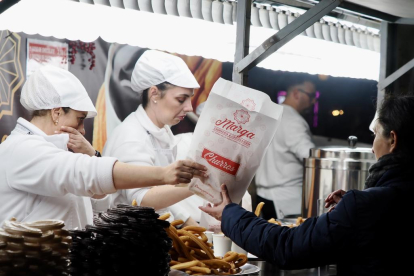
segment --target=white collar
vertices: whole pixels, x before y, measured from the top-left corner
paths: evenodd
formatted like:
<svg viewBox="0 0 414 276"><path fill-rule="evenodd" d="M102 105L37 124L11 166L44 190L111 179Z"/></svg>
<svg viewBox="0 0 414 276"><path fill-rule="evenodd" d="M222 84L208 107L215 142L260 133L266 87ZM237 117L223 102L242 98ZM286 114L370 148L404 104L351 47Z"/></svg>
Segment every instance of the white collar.
<svg viewBox="0 0 414 276"><path fill-rule="evenodd" d="M281 105L285 108L287 108L293 111L293 113L297 114L298 116L302 117L302 116L296 109L289 105L285 104L282 103Z"/></svg>
<svg viewBox="0 0 414 276"><path fill-rule="evenodd" d="M58 148L62 149L66 151L68 150L67 145L69 141L69 135L65 133L63 134L48 135L40 129L28 121L23 118L19 117L17 121L16 128L15 126L14 132L21 134L28 135L35 135L43 137L46 141L51 143L53 144Z"/></svg>
<svg viewBox="0 0 414 276"><path fill-rule="evenodd" d="M169 126L167 125L161 128L157 127L151 120L148 116L148 115L142 106L140 104L136 112L136 117L141 124L147 131L150 135L151 135L157 140L166 144L171 148L175 147L178 143L180 139L174 136Z"/></svg>

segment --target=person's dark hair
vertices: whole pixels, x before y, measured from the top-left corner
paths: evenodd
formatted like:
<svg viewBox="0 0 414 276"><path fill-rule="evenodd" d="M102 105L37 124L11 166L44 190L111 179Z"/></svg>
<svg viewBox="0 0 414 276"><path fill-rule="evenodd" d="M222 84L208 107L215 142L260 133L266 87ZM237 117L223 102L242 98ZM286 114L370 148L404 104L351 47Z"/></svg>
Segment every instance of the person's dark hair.
<svg viewBox="0 0 414 276"><path fill-rule="evenodd" d="M171 88L176 86L168 82L163 82L163 83L156 85L155 85L161 93L161 97L162 99L165 95L166 90L167 90ZM147 89L145 89L142 94L142 99L141 104L142 104L144 109L147 107L148 103L148 94L149 88Z"/></svg>
<svg viewBox="0 0 414 276"><path fill-rule="evenodd" d="M32 119L34 117L41 117L47 115L47 114L50 110L50 109L48 110L37 110L33 111L32 115ZM71 109L72 108L67 107L62 107L62 109L66 115Z"/></svg>
<svg viewBox="0 0 414 276"><path fill-rule="evenodd" d="M291 92L293 87L300 85L302 85L307 82L313 83L314 85L315 81L313 79L306 74L302 74L298 73L299 74L295 74L294 76L287 80L286 86L286 90L289 94Z"/></svg>
<svg viewBox="0 0 414 276"><path fill-rule="evenodd" d="M397 141L396 152L410 155L411 157L414 153L414 145L413 140L414 134L414 130L413 126L414 122L414 96L396 96L390 95L385 98L378 112L378 120L383 128L383 136L388 138L392 130L397 134Z"/></svg>

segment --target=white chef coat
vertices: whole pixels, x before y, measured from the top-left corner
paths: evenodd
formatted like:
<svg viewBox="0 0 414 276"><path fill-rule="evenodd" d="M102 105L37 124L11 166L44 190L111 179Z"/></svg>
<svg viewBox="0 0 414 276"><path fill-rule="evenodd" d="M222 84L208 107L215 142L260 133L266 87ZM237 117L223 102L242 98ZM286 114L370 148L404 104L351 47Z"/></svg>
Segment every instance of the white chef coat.
<svg viewBox="0 0 414 276"><path fill-rule="evenodd" d="M0 169L0 223L13 217L22 222L46 219L57 219L65 221L65 229L83 228L88 224L93 224L92 209L90 197L96 194L107 194L115 192L112 171L116 158L100 158L68 152L66 146L70 136L66 134L47 136L44 132L23 118L19 118L15 129L0 146L0 158L1 162Z"/></svg>
<svg viewBox="0 0 414 276"><path fill-rule="evenodd" d="M144 166L167 166L175 161L177 146L179 139L174 136L169 126L165 126L162 128L157 127L148 116L141 104L135 112L131 113L121 124L116 127L108 139L103 150L103 155L115 157L124 162ZM109 196L110 206L113 207L120 203L127 204L131 204L134 198L139 206L143 198L150 188L139 188L141 189L121 190ZM167 208L156 211L161 214L167 212L171 213L170 221L177 219L181 219L185 221L190 217L189 213L181 207L179 202Z"/></svg>
<svg viewBox="0 0 414 276"><path fill-rule="evenodd" d="M288 105L283 105L284 111L279 127L278 131L271 142L267 151L256 173L255 179L257 187L257 194L265 199L273 200L278 218L281 219L289 215L301 215L302 194L303 172L303 158L308 158L310 149L314 147L309 126L302 116L293 108Z"/></svg>

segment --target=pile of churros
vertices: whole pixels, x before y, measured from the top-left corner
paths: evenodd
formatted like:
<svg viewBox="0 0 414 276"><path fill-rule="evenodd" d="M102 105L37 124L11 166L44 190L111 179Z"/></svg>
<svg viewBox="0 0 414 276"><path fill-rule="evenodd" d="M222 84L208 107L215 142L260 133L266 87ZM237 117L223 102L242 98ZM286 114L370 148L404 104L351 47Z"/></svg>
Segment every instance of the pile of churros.
<svg viewBox="0 0 414 276"><path fill-rule="evenodd" d="M297 218L295 223L291 223L283 226L286 226L290 228L299 226L301 224L305 221L305 219L301 217L299 217ZM272 218L267 222L277 224L281 226L283 225L282 222L279 221L274 219L275 218Z"/></svg>
<svg viewBox="0 0 414 276"><path fill-rule="evenodd" d="M284 226L290 227L290 228L298 226L304 222L306 220L302 217L298 217L296 220L296 223L294 224L292 223ZM265 202L259 202L255 210L255 215L258 216L259 216L263 207L264 203ZM283 225L281 221L279 221L273 218L272 218L267 221L270 223L272 223L277 224L281 226Z"/></svg>
<svg viewBox="0 0 414 276"><path fill-rule="evenodd" d="M240 254L235 252L229 251L221 258L214 256L214 252L212 248L212 244L207 242L208 238L204 233L207 229L197 226L186 226L179 230L175 227L184 223L182 220L176 220L170 223L170 227L165 229L167 233L173 242L173 246L170 252L171 257L170 268L173 269L182 271L190 275L231 275L239 273L241 271L240 267L247 263L247 256L244 254ZM170 214L161 215L159 219L165 220L169 218Z"/></svg>

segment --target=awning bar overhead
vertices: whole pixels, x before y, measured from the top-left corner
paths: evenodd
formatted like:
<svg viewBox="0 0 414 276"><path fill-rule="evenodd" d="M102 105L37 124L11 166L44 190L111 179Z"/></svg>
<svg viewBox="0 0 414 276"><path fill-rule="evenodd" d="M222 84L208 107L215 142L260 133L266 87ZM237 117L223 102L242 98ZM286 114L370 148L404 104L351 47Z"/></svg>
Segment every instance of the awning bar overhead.
<svg viewBox="0 0 414 276"><path fill-rule="evenodd" d="M355 13L357 12L349 10L341 7L345 4L343 3L329 13L329 16L335 17L343 20L374 28L379 29L381 23L380 19L370 17L360 13ZM274 2L303 9L307 10L313 7L318 2L310 0L274 0L271 2Z"/></svg>
<svg viewBox="0 0 414 276"><path fill-rule="evenodd" d="M394 23L398 24L413 25L414 25L414 18L401 18L396 21Z"/></svg>
<svg viewBox="0 0 414 276"><path fill-rule="evenodd" d="M340 6L340 8L342 8L346 10L351 10L358 13L364 14L365 16L369 16L376 19L380 19L384 21L387 21L392 23L397 21L400 17L395 16L365 7L352 3L344 1Z"/></svg>
<svg viewBox="0 0 414 276"><path fill-rule="evenodd" d="M233 24L236 20L237 7L240 1L229 0L138 0L71 0L71 1L102 5L148 12L182 17L186 17L224 24ZM324 18L309 27L307 31L301 34L310 37L325 40L369 50L379 52L379 34L375 30L379 30L379 26L375 25L373 21L364 20L363 18L347 21L348 16L337 11L337 15L338 21L333 18ZM296 0L275 0L273 1L248 1L252 4L251 11L251 19L250 23L254 26L278 30L283 28L289 22L297 19L302 15L292 10L296 7L293 7L291 12L288 7L275 6L276 2L286 3L297 2ZM309 2L302 5L311 8L318 2L312 3ZM263 24L265 20L270 21L269 24ZM300 12L305 12L307 9L301 9ZM365 29L365 31L363 25L366 21Z"/></svg>
<svg viewBox="0 0 414 276"><path fill-rule="evenodd" d="M279 32L269 38L261 45L235 65L235 70L240 73L242 73L255 66L270 55L276 51L296 36L304 31L320 19L339 5L344 0L322 0L320 3L310 9L305 13L280 30Z"/></svg>
<svg viewBox="0 0 414 276"><path fill-rule="evenodd" d="M366 7L346 1L343 1L334 11L342 11L350 14L354 14L355 16L364 17L368 19L378 20L391 22L395 22L399 17L386 13ZM316 4L320 2L320 0L273 0L279 2L292 1L297 2L301 2L303 6L303 4Z"/></svg>
<svg viewBox="0 0 414 276"><path fill-rule="evenodd" d="M234 2L226 2L203 0L117 0L107 0L106 5L99 4L94 0L93 4L71 0L22 0L0 16L0 29L32 35L38 34L46 38L53 37L58 39L77 40L92 42L100 38L109 43L116 43L161 50L189 56L202 56L207 59L213 59L223 62L235 62L235 49L241 46L247 54L238 56L237 62L253 51L276 32L298 19L304 11L284 6L260 7L256 4L250 5L251 13L246 19L246 26L250 26L249 42L243 46L237 38L237 27L243 25L234 23L235 10L241 10L241 0L236 7ZM375 30L355 31L348 27L343 28L334 23L324 24L321 19L283 47L259 63L260 67L272 70L327 75L338 77L363 78L377 80L379 75L379 36ZM61 20L61 9L71 14L75 14L80 18L87 18L94 24L87 24L81 20ZM212 11L193 5L199 3L209 3L216 8L214 16ZM220 18L226 23L216 24ZM323 20L333 20L325 16ZM338 22L348 26L348 22ZM367 34L372 31L375 35ZM247 76L242 76L245 81Z"/></svg>

